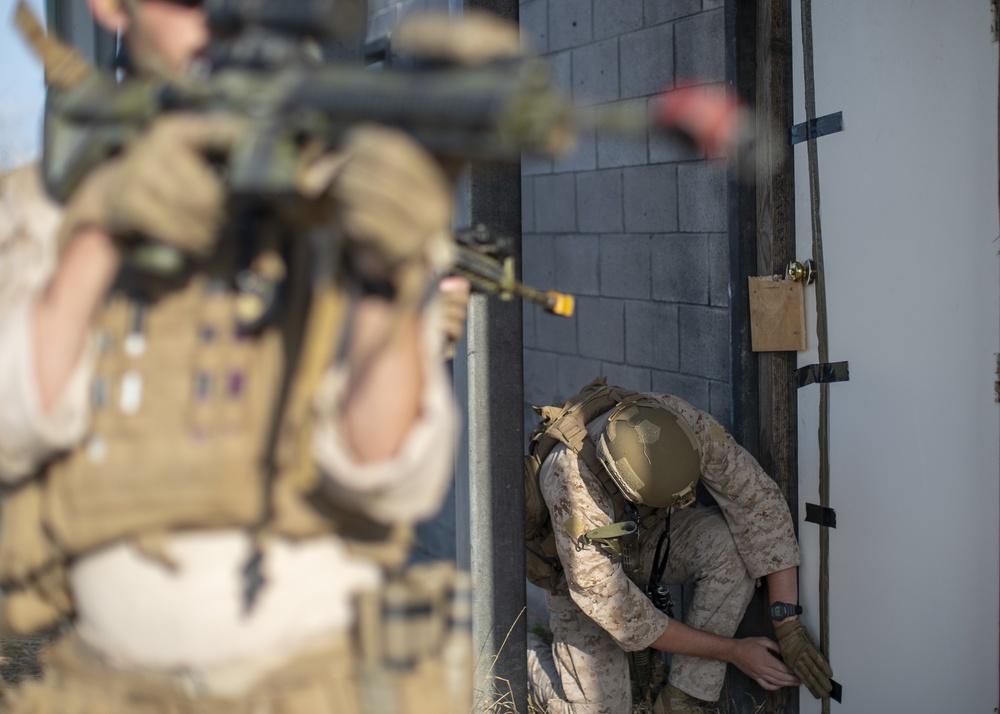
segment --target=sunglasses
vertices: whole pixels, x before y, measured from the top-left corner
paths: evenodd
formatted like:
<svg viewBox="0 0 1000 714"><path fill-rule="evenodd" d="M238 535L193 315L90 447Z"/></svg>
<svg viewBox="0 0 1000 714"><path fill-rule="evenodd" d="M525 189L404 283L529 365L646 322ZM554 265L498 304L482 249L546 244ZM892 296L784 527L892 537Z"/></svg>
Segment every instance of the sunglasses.
<svg viewBox="0 0 1000 714"><path fill-rule="evenodd" d="M205 0L164 0L170 3L176 5L189 8L193 8L202 6L205 4Z"/></svg>

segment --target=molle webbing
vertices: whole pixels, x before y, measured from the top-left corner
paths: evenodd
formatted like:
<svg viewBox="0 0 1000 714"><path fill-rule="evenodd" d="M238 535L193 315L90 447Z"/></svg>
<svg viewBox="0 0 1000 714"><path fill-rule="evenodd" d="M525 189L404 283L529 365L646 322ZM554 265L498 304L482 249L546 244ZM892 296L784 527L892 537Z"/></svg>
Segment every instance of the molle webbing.
<svg viewBox="0 0 1000 714"><path fill-rule="evenodd" d="M575 396L570 398L562 407L550 406L539 409L543 419L532 435L529 450L542 464L556 446L563 444L579 456L590 471L599 478L609 497L614 501L616 509L616 520L622 520L624 513L624 504L620 491L613 481L597 455L595 446L587 430L587 425L622 401L642 395L637 392L607 385L604 376L596 379Z"/></svg>
<svg viewBox="0 0 1000 714"><path fill-rule="evenodd" d="M4 609L4 628L23 634L49 627L72 612L72 603L65 589L63 569L69 559L117 541L130 540L140 547L164 534L185 529L251 528L263 539L272 535L300 538L336 533L355 551L388 567L401 565L410 542L409 528L382 527L336 509L316 495L317 476L311 453L313 420L310 397L316 391L342 327L343 300L341 287L328 280L305 286L313 295L300 350L287 349L298 328L282 317L256 331L245 331L237 317L237 299L222 269L191 275L182 286L143 300L115 292L99 318L97 333L98 356L92 390L91 430L83 445L56 461L42 475L5 495L0 523L0 585L15 595ZM274 424L283 382L288 399L279 424ZM299 367L290 381L284 377L291 357Z"/></svg>

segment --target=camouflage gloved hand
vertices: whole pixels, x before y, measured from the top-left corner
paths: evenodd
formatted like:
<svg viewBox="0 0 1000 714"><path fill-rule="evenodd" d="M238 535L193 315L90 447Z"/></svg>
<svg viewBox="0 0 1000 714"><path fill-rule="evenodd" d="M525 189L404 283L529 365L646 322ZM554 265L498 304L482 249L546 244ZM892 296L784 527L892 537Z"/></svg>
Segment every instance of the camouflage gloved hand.
<svg viewBox="0 0 1000 714"><path fill-rule="evenodd" d="M147 132L138 138L119 156L100 166L84 180L67 205L61 235L61 241L67 240L79 229L92 226L105 230L114 238L125 241L136 236L146 237L171 246L188 255L203 256L210 253L225 217L226 192L222 179L209 164L206 154L228 152L241 137L243 124L234 117L207 117L175 114L158 119Z"/></svg>
<svg viewBox="0 0 1000 714"><path fill-rule="evenodd" d="M340 164L329 185L329 194L333 200L348 242L348 251L352 267L368 281L387 283L400 290L420 289L432 275L446 270L454 261L454 246L450 231L452 212L452 189L444 173L434 158L399 130L364 124L349 131L336 157Z"/></svg>
<svg viewBox="0 0 1000 714"><path fill-rule="evenodd" d="M807 630L799 620L787 620L775 629L784 662L793 670L795 674L807 687L812 695L817 698L824 698L829 696L832 689L831 681L832 671L828 663L813 641Z"/></svg>

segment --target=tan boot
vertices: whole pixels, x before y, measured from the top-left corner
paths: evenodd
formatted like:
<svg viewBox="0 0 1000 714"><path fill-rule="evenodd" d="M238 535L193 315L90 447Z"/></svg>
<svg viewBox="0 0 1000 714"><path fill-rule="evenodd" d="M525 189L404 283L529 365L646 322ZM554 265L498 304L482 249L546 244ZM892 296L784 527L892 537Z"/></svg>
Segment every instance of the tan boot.
<svg viewBox="0 0 1000 714"><path fill-rule="evenodd" d="M700 706L701 700L691 696L669 683L661 692L653 708L653 714L706 714L704 709Z"/></svg>

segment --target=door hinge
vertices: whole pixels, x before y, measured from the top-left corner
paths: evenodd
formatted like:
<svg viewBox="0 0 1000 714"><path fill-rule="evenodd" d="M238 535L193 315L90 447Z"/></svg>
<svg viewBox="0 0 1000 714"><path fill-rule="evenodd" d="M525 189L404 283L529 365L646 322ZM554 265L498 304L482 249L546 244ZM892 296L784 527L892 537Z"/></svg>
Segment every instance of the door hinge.
<svg viewBox="0 0 1000 714"><path fill-rule="evenodd" d="M1000 0L990 0L991 18L991 22L990 26L992 39L995 42L1000 41Z"/></svg>

